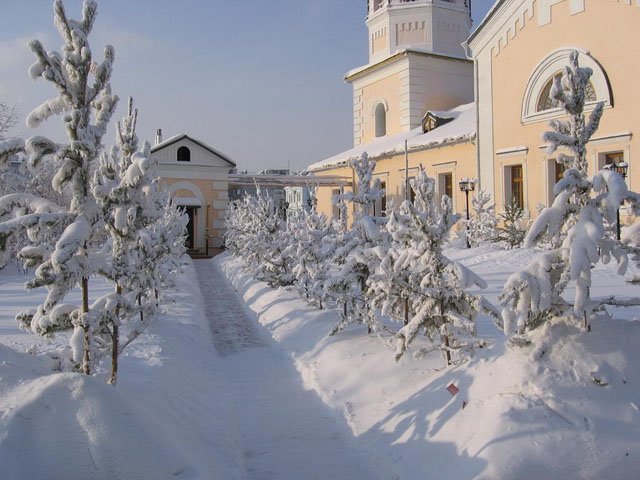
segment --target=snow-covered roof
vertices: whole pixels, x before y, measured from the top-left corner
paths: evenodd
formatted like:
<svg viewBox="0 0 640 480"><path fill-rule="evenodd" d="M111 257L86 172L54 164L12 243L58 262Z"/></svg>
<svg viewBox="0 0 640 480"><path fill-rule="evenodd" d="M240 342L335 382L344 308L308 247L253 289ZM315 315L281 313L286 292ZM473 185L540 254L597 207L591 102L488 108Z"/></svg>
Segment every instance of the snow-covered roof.
<svg viewBox="0 0 640 480"><path fill-rule="evenodd" d="M406 139L409 151L414 150L420 150L437 147L446 144L472 140L476 134L476 126L475 103L470 103L455 108L446 112L447 118L453 117L453 120L426 133L422 132L422 127L418 127L410 131L397 134L392 136L379 138L367 144L358 146L322 161L312 164L306 170L312 172L347 164L350 159L357 158L365 151L372 159L388 156L392 156L404 152Z"/></svg>
<svg viewBox="0 0 640 480"><path fill-rule="evenodd" d="M192 137L186 134L178 134L158 144L154 145L151 149L151 154L161 149L171 145L183 139L187 139L221 158L229 163L234 166L237 164L230 158L226 155L203 142Z"/></svg>
<svg viewBox="0 0 640 480"><path fill-rule="evenodd" d="M443 57L466 61L470 61L466 56L460 55L461 56L435 52L425 47L410 46L412 47L406 47L400 48L387 57L381 60L358 67L348 71L345 75L343 79L348 80L355 75L356 75L369 69L396 59L407 54L412 53L421 55L425 55L437 57Z"/></svg>

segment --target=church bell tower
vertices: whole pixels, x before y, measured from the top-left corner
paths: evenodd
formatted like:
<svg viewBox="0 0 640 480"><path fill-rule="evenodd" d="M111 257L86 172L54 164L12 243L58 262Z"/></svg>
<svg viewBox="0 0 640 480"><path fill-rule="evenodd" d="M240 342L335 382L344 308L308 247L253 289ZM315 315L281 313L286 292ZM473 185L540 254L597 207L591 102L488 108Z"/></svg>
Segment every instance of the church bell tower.
<svg viewBox="0 0 640 480"><path fill-rule="evenodd" d="M424 52L464 58L464 52L461 44L469 37L471 26L471 0L367 0L367 18L366 22L369 32L369 63L374 63L393 55L400 50L408 47L423 50Z"/></svg>
<svg viewBox="0 0 640 480"><path fill-rule="evenodd" d="M345 80L353 86L354 104L354 145L367 144L377 139L421 127L423 117L428 110L447 110L473 101L473 63L466 58L462 43L468 38L471 27L470 0L368 0L366 23L368 30L368 64L347 72Z"/></svg>

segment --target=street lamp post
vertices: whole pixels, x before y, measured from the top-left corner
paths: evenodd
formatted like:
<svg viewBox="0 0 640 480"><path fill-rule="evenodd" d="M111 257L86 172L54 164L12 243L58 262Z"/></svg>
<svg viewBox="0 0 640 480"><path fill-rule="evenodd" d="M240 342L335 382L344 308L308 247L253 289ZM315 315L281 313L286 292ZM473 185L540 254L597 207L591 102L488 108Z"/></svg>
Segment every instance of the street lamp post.
<svg viewBox="0 0 640 480"><path fill-rule="evenodd" d="M627 175L628 168L628 164L625 162L618 163L614 163L610 164L604 166L603 169L617 172L622 178L624 182ZM621 238L620 209L618 207L616 214L616 237L619 242Z"/></svg>
<svg viewBox="0 0 640 480"><path fill-rule="evenodd" d="M470 218L469 201L469 193L475 190L475 185L476 181L472 179L463 179L459 181L459 185L460 191L464 192L466 196L466 215L467 223L466 227L467 231L466 238L466 242L467 248L471 248L469 238L469 222Z"/></svg>
<svg viewBox="0 0 640 480"><path fill-rule="evenodd" d="M613 164L612 169L622 177L623 181L626 181L626 179L628 168L628 164L625 162L621 162L617 164ZM621 237L621 231L620 212L620 208L618 208L616 214L617 212L616 222L617 220L617 240L620 241Z"/></svg>

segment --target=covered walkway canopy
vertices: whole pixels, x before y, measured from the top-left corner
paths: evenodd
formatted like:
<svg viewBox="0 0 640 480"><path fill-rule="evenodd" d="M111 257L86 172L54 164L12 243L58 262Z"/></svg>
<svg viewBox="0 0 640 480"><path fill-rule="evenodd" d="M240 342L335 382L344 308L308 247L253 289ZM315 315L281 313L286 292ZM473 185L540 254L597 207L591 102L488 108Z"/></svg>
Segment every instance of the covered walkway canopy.
<svg viewBox="0 0 640 480"><path fill-rule="evenodd" d="M273 175L251 174L229 174L229 185L233 187L253 186L257 185L263 187L295 187L314 186L343 187L352 185L352 178L348 177L333 175L322 176L306 175Z"/></svg>

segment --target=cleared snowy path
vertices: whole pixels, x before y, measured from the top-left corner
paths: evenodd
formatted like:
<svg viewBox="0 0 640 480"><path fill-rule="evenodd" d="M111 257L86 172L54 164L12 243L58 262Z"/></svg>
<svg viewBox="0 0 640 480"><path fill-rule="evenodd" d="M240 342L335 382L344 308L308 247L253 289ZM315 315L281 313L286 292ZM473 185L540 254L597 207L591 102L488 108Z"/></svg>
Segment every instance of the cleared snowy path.
<svg viewBox="0 0 640 480"><path fill-rule="evenodd" d="M210 261L198 260L195 264L216 349L224 358L229 385L234 399L238 428L242 443L247 479L310 480L367 480L380 478L361 453L355 448L350 431L333 417L333 413L322 402L315 392L305 390L298 373L287 358L275 348L273 342L260 333L260 327L246 315L232 287Z"/></svg>

